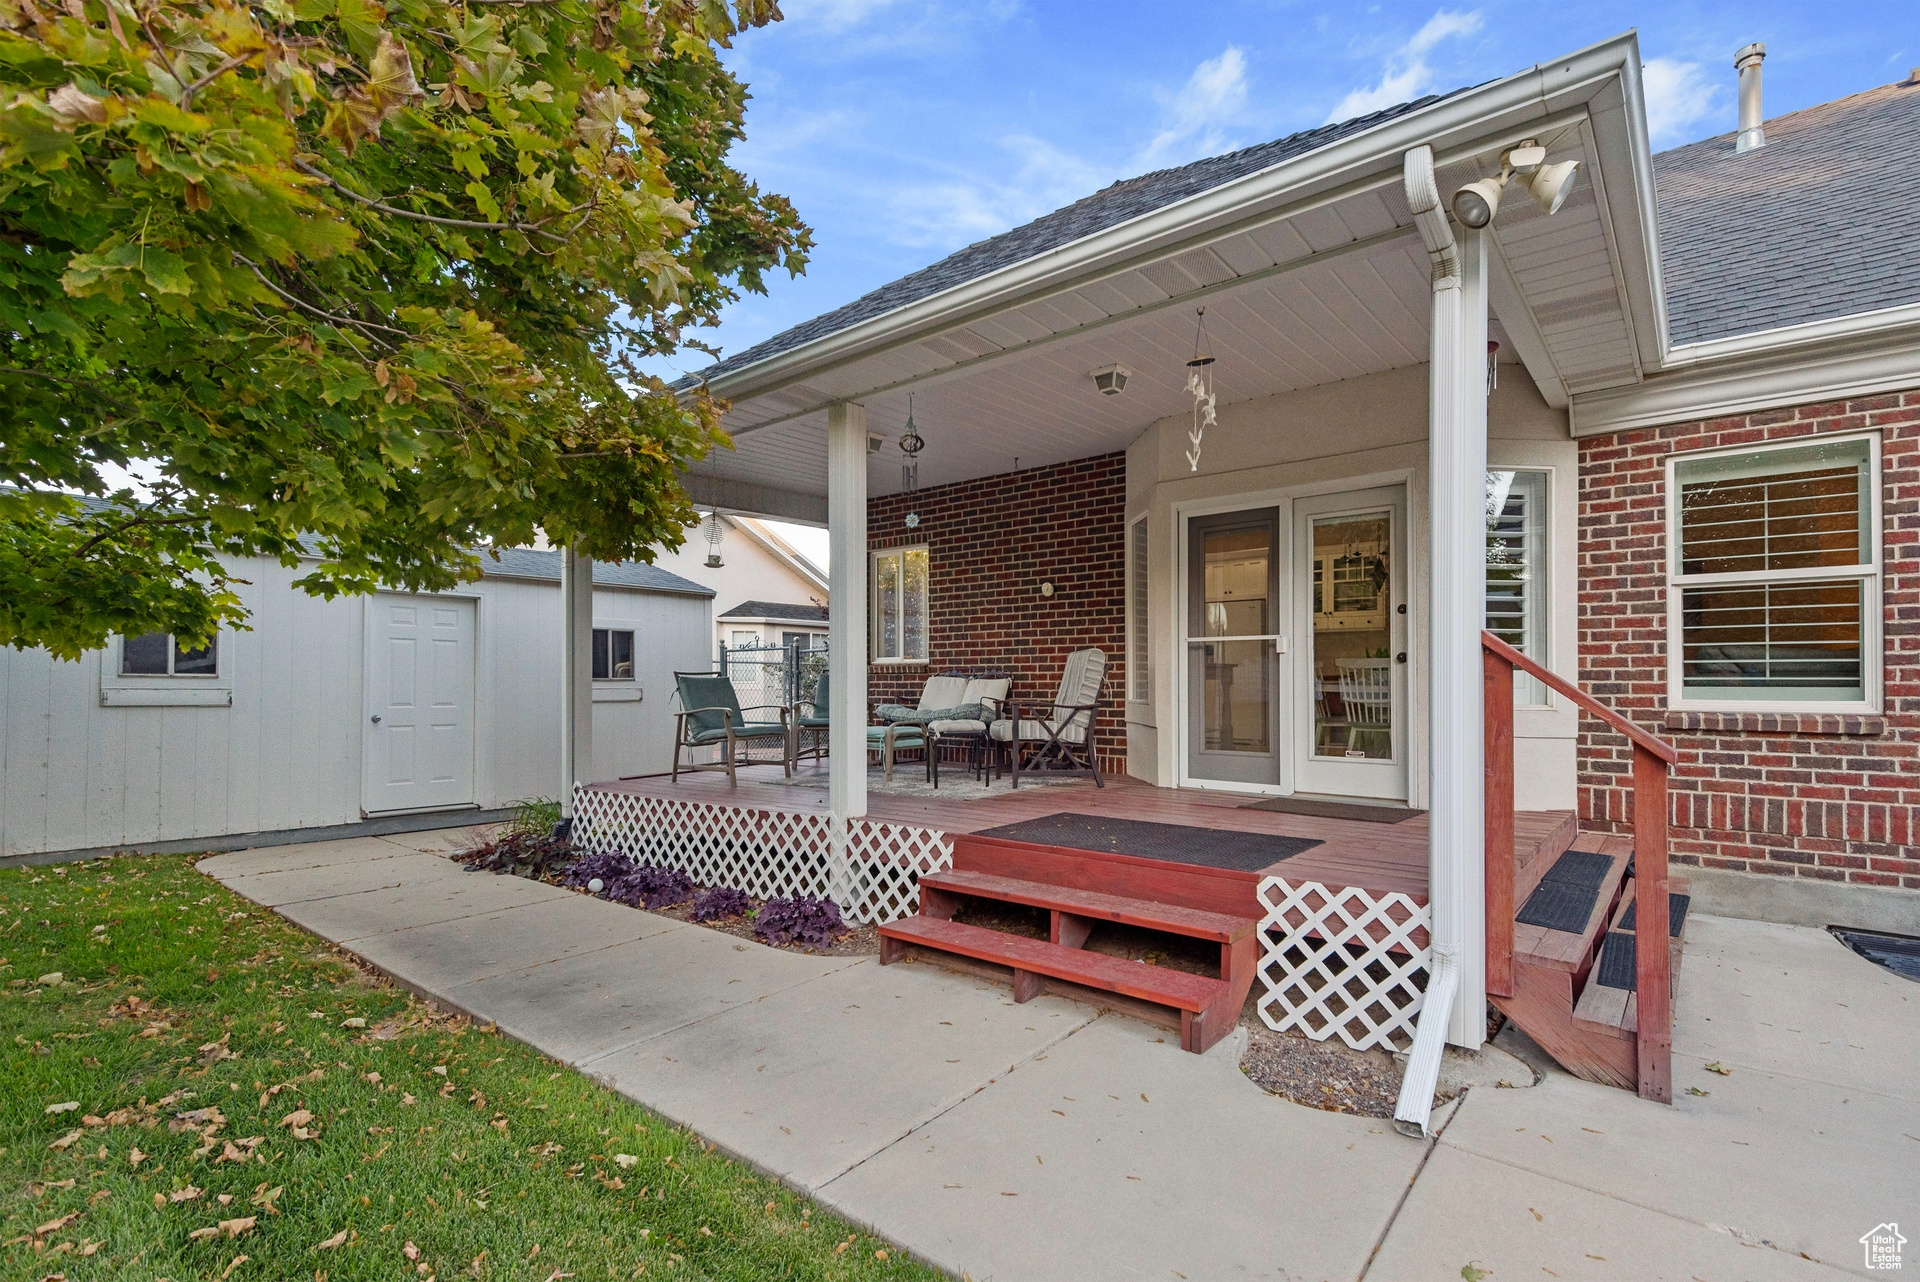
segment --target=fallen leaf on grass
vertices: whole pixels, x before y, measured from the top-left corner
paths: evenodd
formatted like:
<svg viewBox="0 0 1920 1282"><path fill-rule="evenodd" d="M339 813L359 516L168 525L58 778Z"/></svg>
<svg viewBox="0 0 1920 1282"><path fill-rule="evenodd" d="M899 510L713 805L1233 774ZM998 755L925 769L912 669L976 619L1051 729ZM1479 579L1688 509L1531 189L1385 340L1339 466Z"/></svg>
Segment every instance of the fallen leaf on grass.
<svg viewBox="0 0 1920 1282"><path fill-rule="evenodd" d="M76 1179L69 1178L64 1180L47 1182L34 1181L29 1183L26 1190L29 1197L37 1199L50 1189L58 1189L62 1190L74 1188Z"/></svg>
<svg viewBox="0 0 1920 1282"><path fill-rule="evenodd" d="M280 1213L274 1203L284 1192L284 1186L276 1186L269 1190L263 1181L256 1189L250 1200L250 1205L264 1210L271 1214L278 1215Z"/></svg>
<svg viewBox="0 0 1920 1282"><path fill-rule="evenodd" d="M83 1128L73 1130L50 1144L49 1148L56 1151L62 1151L70 1147L80 1139L85 1133Z"/></svg>
<svg viewBox="0 0 1920 1282"><path fill-rule="evenodd" d="M223 1151L220 1156L214 1159L215 1165L225 1162L246 1162L254 1155L254 1151L266 1138L262 1136L242 1138L237 1141L225 1141Z"/></svg>
<svg viewBox="0 0 1920 1282"><path fill-rule="evenodd" d="M416 1097L409 1093L403 1092L402 1106L412 1106L417 1102Z"/></svg>
<svg viewBox="0 0 1920 1282"><path fill-rule="evenodd" d="M81 1217L82 1212L74 1211L39 1226L33 1230L33 1236L43 1238L53 1233L60 1231Z"/></svg>
<svg viewBox="0 0 1920 1282"><path fill-rule="evenodd" d="M245 1263L251 1258L247 1255L243 1254L237 1256L230 1262L219 1276L219 1282L224 1282L240 1265Z"/></svg>
<svg viewBox="0 0 1920 1282"><path fill-rule="evenodd" d="M629 1169L638 1164L640 1159L634 1155L619 1153L613 1155L614 1162L623 1169Z"/></svg>
<svg viewBox="0 0 1920 1282"><path fill-rule="evenodd" d="M404 1243L402 1250L403 1256L410 1262L417 1261L420 1257L420 1249L410 1240Z"/></svg>
<svg viewBox="0 0 1920 1282"><path fill-rule="evenodd" d="M229 1049L227 1044L231 1037L231 1032L225 1034L218 1040L201 1045L198 1049L200 1061L203 1067L210 1067L214 1064L226 1060L238 1058L236 1054Z"/></svg>
<svg viewBox="0 0 1920 1282"><path fill-rule="evenodd" d="M330 1250L341 1246L347 1243L350 1233L350 1229L342 1229L336 1234L317 1244L311 1249L316 1250Z"/></svg>
<svg viewBox="0 0 1920 1282"><path fill-rule="evenodd" d="M79 1101L66 1101L45 1106L44 1114L51 1116L77 1110L80 1106Z"/></svg>
<svg viewBox="0 0 1920 1282"><path fill-rule="evenodd" d="M363 1029L368 1025L365 1017L351 1017L343 1021L340 1026L344 1028L359 1029Z"/></svg>

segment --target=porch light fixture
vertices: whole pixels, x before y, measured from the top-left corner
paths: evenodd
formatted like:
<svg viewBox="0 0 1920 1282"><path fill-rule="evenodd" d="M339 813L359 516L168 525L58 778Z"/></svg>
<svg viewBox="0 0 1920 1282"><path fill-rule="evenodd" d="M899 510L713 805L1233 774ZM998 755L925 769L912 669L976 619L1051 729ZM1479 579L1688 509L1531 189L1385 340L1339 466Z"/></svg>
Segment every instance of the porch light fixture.
<svg viewBox="0 0 1920 1282"><path fill-rule="evenodd" d="M1186 389L1193 398L1193 421L1189 433L1190 446L1185 455L1192 471L1197 471L1205 430L1216 422L1216 401L1210 368L1215 361L1204 326L1205 306L1197 308L1197 325L1194 354L1187 364L1188 371Z"/></svg>
<svg viewBox="0 0 1920 1282"><path fill-rule="evenodd" d="M1089 371L1097 391L1104 396L1115 396L1123 392L1132 374L1131 370L1123 365L1113 364Z"/></svg>
<svg viewBox="0 0 1920 1282"><path fill-rule="evenodd" d="M1545 163L1546 147L1531 139L1504 153L1498 176L1470 182L1455 192L1451 204L1454 215L1465 227L1480 229L1490 225L1498 211L1505 188L1516 180L1529 194L1543 214L1550 216L1562 208L1580 161L1567 161L1549 165Z"/></svg>
<svg viewBox="0 0 1920 1282"><path fill-rule="evenodd" d="M705 562L707 568L724 568L720 552L720 547L724 532L717 509L711 512L705 526L704 537L711 547Z"/></svg>

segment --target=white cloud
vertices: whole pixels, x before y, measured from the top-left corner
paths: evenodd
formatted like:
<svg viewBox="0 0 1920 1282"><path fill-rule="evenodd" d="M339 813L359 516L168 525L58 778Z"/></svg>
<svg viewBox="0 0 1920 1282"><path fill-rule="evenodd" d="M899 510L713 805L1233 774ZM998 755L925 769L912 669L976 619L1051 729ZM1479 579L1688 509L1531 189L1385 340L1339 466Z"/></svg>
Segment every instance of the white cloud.
<svg viewBox="0 0 1920 1282"><path fill-rule="evenodd" d="M1441 41L1449 37L1470 35L1482 29L1483 21L1480 11L1458 12L1440 10L1410 40L1387 55L1378 84L1351 92L1339 102L1328 116L1327 123L1334 123L1383 109L1420 96L1432 86L1434 74L1427 61L1427 54Z"/></svg>
<svg viewBox="0 0 1920 1282"><path fill-rule="evenodd" d="M1224 149L1222 126L1239 115L1247 96L1246 58L1239 47L1230 45L1217 57L1200 62L1178 95L1160 95L1165 125L1138 155L1138 166L1147 169L1212 154Z"/></svg>
<svg viewBox="0 0 1920 1282"><path fill-rule="evenodd" d="M1649 132L1654 145L1687 140L1681 136L1715 109L1720 87L1707 79L1700 64L1660 57L1643 62L1642 75Z"/></svg>
<svg viewBox="0 0 1920 1282"><path fill-rule="evenodd" d="M1029 135L1015 135L1000 140L1000 146L1018 160L1013 172L1002 177L967 175L907 185L893 190L886 199L890 225L888 240L901 244L951 248L991 236L1085 196L1110 179L1110 175L1087 159Z"/></svg>

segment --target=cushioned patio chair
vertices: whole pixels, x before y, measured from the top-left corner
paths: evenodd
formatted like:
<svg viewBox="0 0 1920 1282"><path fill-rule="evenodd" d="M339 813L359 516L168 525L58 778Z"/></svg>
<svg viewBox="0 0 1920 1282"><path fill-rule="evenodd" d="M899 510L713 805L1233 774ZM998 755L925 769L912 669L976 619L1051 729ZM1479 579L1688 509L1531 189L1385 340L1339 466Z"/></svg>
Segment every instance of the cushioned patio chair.
<svg viewBox="0 0 1920 1282"><path fill-rule="evenodd" d="M1011 717L996 720L987 728L991 742L1010 758L1014 788L1018 786L1024 756L1026 770L1055 773L1091 774L1097 787L1104 787L1098 764L1095 738L1099 700L1107 672L1107 659L1103 650L1088 648L1068 655L1056 697L1051 705L1013 706Z"/></svg>
<svg viewBox="0 0 1920 1282"><path fill-rule="evenodd" d="M792 709L792 719L794 742L792 757L794 764L805 758L820 759L829 756L829 728L830 686L828 673L821 672L810 696L796 701Z"/></svg>
<svg viewBox="0 0 1920 1282"><path fill-rule="evenodd" d="M982 675L969 677L960 704L947 715L935 718L925 723L933 739L929 751L931 782L938 788L939 759L943 750L959 749L965 752L967 762L978 776L985 762L988 726L1004 714L1011 692L1012 676L1004 670L985 670Z"/></svg>
<svg viewBox="0 0 1920 1282"><path fill-rule="evenodd" d="M763 741L777 741L781 748L781 762L788 778L792 773L789 709L778 704L741 709L730 677L706 673L675 672L676 696L682 707L676 714L675 750L672 777L675 781L680 770L726 770L731 785L737 785L737 747ZM723 759L717 763L698 763L691 761L691 748L721 746ZM745 713L761 711L778 712L778 721L750 721ZM681 766L681 751L690 751L688 764Z"/></svg>

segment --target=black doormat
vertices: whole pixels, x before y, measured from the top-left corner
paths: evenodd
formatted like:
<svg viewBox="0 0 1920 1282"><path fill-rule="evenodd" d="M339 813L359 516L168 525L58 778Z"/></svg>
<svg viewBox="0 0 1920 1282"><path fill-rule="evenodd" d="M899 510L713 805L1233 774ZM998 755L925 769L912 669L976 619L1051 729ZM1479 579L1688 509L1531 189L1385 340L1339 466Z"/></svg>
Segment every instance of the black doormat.
<svg viewBox="0 0 1920 1282"><path fill-rule="evenodd" d="M1077 813L1058 813L986 830L975 835L1075 849L1118 854L1242 872L1257 871L1319 845L1321 840L1259 833L1234 832L1155 822L1105 818Z"/></svg>
<svg viewBox="0 0 1920 1282"><path fill-rule="evenodd" d="M1573 933L1583 932L1597 901L1600 888L1613 864L1611 858L1597 853L1567 850L1549 870L1514 919L1518 922Z"/></svg>
<svg viewBox="0 0 1920 1282"><path fill-rule="evenodd" d="M1833 936L1864 958L1910 980L1920 981L1920 939L1908 937L1829 927Z"/></svg>
<svg viewBox="0 0 1920 1282"><path fill-rule="evenodd" d="M1599 985L1631 992L1637 988L1637 951L1635 934L1620 930L1611 930L1607 934L1593 980Z"/></svg>
<svg viewBox="0 0 1920 1282"><path fill-rule="evenodd" d="M1395 824L1424 815L1427 811L1410 809L1402 806L1347 803L1292 797L1274 797L1247 804L1239 808L1253 810L1374 823Z"/></svg>
<svg viewBox="0 0 1920 1282"><path fill-rule="evenodd" d="M1690 904L1690 895L1669 893L1669 935L1676 938L1681 932ZM1637 918L1637 901L1628 905L1627 911L1614 929L1626 931L1634 931Z"/></svg>

